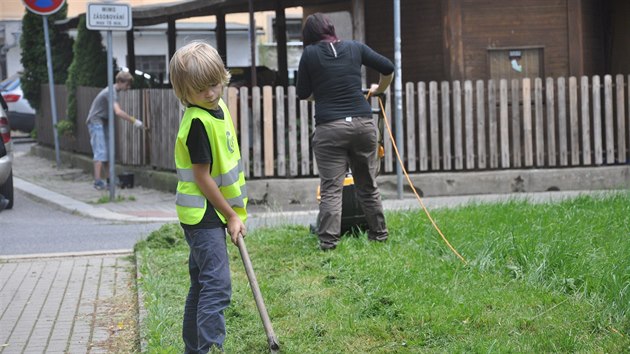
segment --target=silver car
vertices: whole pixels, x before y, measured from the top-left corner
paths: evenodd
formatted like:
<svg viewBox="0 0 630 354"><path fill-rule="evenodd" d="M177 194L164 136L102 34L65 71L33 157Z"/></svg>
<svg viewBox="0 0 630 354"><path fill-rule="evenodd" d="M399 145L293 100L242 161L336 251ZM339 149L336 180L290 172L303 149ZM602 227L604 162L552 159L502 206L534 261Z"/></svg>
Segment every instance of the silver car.
<svg viewBox="0 0 630 354"><path fill-rule="evenodd" d="M0 95L0 178L0 211L4 209L11 209L13 206L14 193L12 172L13 158L13 143L11 139L11 131L7 114L7 105L3 98Z"/></svg>
<svg viewBox="0 0 630 354"><path fill-rule="evenodd" d="M30 133L34 130L36 112L31 106L29 102L24 96L21 86L21 79L19 74L14 74L0 82L0 91L5 101L8 105L8 109L6 109L11 126L11 129L21 131L26 133Z"/></svg>

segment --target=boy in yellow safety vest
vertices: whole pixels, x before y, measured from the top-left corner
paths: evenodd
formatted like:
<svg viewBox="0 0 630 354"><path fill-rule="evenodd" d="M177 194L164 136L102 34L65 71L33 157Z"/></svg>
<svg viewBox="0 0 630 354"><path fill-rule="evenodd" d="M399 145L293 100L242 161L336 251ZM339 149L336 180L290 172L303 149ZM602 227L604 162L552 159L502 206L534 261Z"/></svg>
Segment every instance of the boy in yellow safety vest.
<svg viewBox="0 0 630 354"><path fill-rule="evenodd" d="M170 77L175 94L186 109L180 124L174 151L178 178L176 205L178 216L190 249L189 259L190 289L186 300L183 324L183 338L186 353L206 353L214 348L222 350L225 334L224 310L229 305L231 298L231 283L226 238L226 229L234 244L238 244L238 236L247 234L245 228L247 196L245 181L237 138L230 113L222 99L223 87L229 83L230 75L216 49L204 42L195 41L177 50L170 61Z"/></svg>

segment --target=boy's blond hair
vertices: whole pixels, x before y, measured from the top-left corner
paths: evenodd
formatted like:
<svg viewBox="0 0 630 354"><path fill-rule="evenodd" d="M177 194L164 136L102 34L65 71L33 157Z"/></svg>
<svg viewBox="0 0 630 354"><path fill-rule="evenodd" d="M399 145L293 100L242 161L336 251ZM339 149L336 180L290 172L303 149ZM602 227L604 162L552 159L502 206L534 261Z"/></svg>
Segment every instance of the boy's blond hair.
<svg viewBox="0 0 630 354"><path fill-rule="evenodd" d="M225 67L222 59L216 49L207 43L199 41L194 41L177 50L171 59L169 67L170 73L170 79L176 96L184 106L189 106L191 102L191 96L196 93L209 88L209 87L220 83L224 86L228 84L231 76Z"/></svg>
<svg viewBox="0 0 630 354"><path fill-rule="evenodd" d="M116 75L115 79L116 83L132 83L134 79L132 75L129 72L125 71L121 71Z"/></svg>

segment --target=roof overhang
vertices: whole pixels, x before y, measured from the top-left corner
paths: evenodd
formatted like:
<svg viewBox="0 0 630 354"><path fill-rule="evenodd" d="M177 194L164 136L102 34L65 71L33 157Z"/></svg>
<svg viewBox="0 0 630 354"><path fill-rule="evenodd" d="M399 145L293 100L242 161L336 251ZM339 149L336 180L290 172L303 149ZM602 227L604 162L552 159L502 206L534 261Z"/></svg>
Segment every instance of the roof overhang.
<svg viewBox="0 0 630 354"><path fill-rule="evenodd" d="M184 0L168 3L137 6L132 8L132 16L133 26L148 26L187 18L218 15L219 14L244 13L249 12L249 0ZM315 6L329 4L338 4L340 0L252 0L254 12L267 11L273 11L286 8L302 6ZM86 14L82 14L78 16L55 22L55 24L59 29L66 30L78 27L79 18Z"/></svg>

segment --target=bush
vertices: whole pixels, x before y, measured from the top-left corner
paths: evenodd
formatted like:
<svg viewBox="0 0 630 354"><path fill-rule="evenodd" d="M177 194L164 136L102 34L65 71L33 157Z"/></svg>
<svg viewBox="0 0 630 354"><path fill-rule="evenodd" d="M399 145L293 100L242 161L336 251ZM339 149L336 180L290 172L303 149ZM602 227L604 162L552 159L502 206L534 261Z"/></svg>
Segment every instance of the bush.
<svg viewBox="0 0 630 354"><path fill-rule="evenodd" d="M83 15L80 19L77 29L77 37L73 48L75 55L69 67L66 84L68 91L67 114L68 120L76 124L77 120L77 110L76 91L78 86L103 87L107 86L107 53L106 49L102 44L102 37L99 31L87 30L85 16Z"/></svg>
<svg viewBox="0 0 630 354"><path fill-rule="evenodd" d="M41 85L49 83L42 16L26 11L22 21L23 33L20 39L20 46L23 48L21 62L24 69L21 79L21 86L25 96L34 109L39 110L41 98ZM72 61L73 55L72 47L74 42L66 33L60 32L52 25L55 21L65 19L67 15L67 4L64 4L58 12L48 17L49 36L54 84L64 84L67 78L68 63Z"/></svg>

